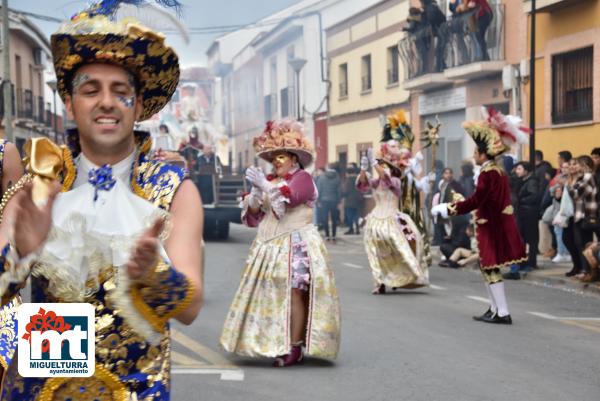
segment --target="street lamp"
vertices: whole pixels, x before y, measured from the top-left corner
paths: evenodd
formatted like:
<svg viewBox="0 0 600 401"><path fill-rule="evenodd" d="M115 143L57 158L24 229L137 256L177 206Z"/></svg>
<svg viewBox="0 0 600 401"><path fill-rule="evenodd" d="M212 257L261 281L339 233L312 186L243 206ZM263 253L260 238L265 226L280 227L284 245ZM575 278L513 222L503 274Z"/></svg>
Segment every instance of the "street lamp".
<svg viewBox="0 0 600 401"><path fill-rule="evenodd" d="M297 115L297 119L300 119L301 115L300 98L300 80L299 78L300 72L308 60L297 58L292 58L288 60L289 65L291 66L295 73L296 83L296 93Z"/></svg>
<svg viewBox="0 0 600 401"><path fill-rule="evenodd" d="M56 107L56 103L57 81L56 80L52 80L47 82L48 87L52 90L53 94L53 122L54 138L55 142L58 142L57 121Z"/></svg>

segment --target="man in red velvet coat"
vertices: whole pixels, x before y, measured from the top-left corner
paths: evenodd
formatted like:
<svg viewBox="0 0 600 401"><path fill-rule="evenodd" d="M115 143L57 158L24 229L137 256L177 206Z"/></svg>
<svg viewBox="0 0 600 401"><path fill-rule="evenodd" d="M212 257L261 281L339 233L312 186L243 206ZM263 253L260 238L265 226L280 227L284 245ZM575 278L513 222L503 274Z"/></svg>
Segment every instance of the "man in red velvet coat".
<svg viewBox="0 0 600 401"><path fill-rule="evenodd" d="M489 323L512 324L512 320L508 310L500 268L526 260L525 246L518 230L511 203L509 182L506 172L495 162L495 158L510 149L511 145L517 142L521 143L527 140L526 132L519 126L520 120L511 116L504 116L494 110L484 111L485 121L469 122L462 125L475 142L474 161L482 167L477 180L475 193L469 198L465 200L437 205L432 210L433 215L449 216L469 213L475 210L476 236L478 243L480 258L480 267L486 282L490 306L482 316L474 316L475 320Z"/></svg>

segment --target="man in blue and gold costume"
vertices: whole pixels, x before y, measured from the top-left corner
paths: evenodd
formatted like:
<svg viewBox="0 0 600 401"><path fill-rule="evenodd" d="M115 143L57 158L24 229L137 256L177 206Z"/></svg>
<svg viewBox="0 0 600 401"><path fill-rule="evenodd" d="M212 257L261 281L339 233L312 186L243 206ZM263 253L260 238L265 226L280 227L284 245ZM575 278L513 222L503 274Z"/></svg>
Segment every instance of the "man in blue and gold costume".
<svg viewBox="0 0 600 401"><path fill-rule="evenodd" d="M54 34L51 41L59 92L69 115L78 128L67 132L68 146L59 147L46 139L34 139L26 145L28 182L9 204L4 217L9 238L0 238L0 294L4 305L32 278L32 302L84 302L92 304L95 310L96 352L95 374L88 378L24 378L18 374L18 351L7 368L1 400L168 400L170 392L170 343L169 318L189 325L198 315L202 301L202 207L199 194L183 169L149 158L151 140L148 134L134 131L135 122L147 119L164 107L176 89L179 78L178 56L165 43L162 35L130 20L114 21L120 1L102 1L75 16ZM178 5L177 1L156 1L162 4Z"/></svg>

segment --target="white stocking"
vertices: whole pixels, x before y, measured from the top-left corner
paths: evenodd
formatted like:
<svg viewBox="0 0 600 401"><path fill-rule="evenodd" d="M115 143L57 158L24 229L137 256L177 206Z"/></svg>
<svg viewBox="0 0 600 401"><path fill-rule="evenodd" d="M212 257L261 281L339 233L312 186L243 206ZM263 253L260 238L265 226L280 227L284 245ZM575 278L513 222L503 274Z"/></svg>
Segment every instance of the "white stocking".
<svg viewBox="0 0 600 401"><path fill-rule="evenodd" d="M498 283L490 284L489 287L493 297L496 303L498 311L498 316L503 317L509 314L505 292L504 285L503 281Z"/></svg>

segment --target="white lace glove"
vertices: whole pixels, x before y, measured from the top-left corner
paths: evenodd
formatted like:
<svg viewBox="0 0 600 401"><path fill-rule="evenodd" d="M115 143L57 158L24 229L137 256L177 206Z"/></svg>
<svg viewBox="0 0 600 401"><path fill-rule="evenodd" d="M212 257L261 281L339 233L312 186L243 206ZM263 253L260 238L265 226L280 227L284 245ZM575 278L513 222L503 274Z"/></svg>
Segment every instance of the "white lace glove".
<svg viewBox="0 0 600 401"><path fill-rule="evenodd" d="M248 206L253 209L257 209L261 207L262 204L263 194L262 190L255 186L253 186L249 195L248 202Z"/></svg>
<svg viewBox="0 0 600 401"><path fill-rule="evenodd" d="M371 148L370 147L367 151L367 157L372 168L378 164L378 161L374 158L373 149Z"/></svg>
<svg viewBox="0 0 600 401"><path fill-rule="evenodd" d="M423 156L421 152L419 151L414 157L409 160L409 168L412 173L415 177L420 175L422 171L422 164Z"/></svg>
<svg viewBox="0 0 600 401"><path fill-rule="evenodd" d="M431 208L431 213L434 218L438 216L440 216L445 219L449 218L448 217L448 203L442 203L435 206Z"/></svg>
<svg viewBox="0 0 600 401"><path fill-rule="evenodd" d="M369 168L369 160L367 156L362 156L361 158L360 165L361 171L367 171Z"/></svg>
<svg viewBox="0 0 600 401"><path fill-rule="evenodd" d="M246 169L245 177L251 184L264 192L268 192L272 185L269 182L266 178L264 172L256 166L251 166Z"/></svg>
<svg viewBox="0 0 600 401"><path fill-rule="evenodd" d="M421 191L425 194L429 194L431 188L430 185L429 177L425 176L420 179L416 181L416 185L417 189Z"/></svg>

